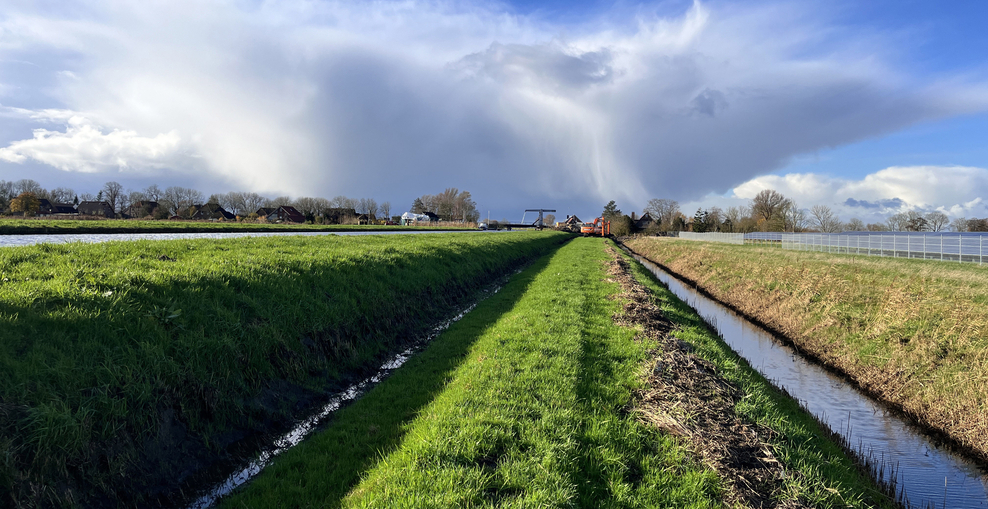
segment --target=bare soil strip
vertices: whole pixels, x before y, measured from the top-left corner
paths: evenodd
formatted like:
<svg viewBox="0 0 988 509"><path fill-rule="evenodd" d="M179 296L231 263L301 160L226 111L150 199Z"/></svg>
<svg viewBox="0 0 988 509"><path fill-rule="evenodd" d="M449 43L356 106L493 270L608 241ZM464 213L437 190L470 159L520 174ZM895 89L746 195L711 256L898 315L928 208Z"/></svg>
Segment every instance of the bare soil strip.
<svg viewBox="0 0 988 509"><path fill-rule="evenodd" d="M641 335L657 341L659 347L653 353L652 369L647 375L647 384L639 392L634 410L642 421L682 438L702 460L721 475L726 485L725 501L730 505L758 508L791 508L808 507L797 501L780 504L774 495L779 493L786 477L799 474L787 470L776 458L768 441L772 431L744 421L735 414L734 407L743 395L739 388L719 375L713 364L694 355L692 344L676 338L674 324L667 319L653 302L649 290L638 282L630 272L627 260L612 248L607 248L612 257L608 264L608 274L623 287L618 297L625 301L622 312L613 317L616 323L638 329Z"/></svg>

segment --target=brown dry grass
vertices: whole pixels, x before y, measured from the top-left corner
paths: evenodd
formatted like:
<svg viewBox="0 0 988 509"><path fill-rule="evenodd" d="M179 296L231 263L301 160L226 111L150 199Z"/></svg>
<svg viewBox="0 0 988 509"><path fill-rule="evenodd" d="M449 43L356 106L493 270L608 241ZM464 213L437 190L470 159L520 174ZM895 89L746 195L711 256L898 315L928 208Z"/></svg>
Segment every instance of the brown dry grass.
<svg viewBox="0 0 988 509"><path fill-rule="evenodd" d="M627 240L628 247L688 279L713 296L780 333L824 363L847 374L862 387L905 411L923 424L940 431L988 460L988 347L984 332L988 323L988 267L967 264L787 251L776 248L681 241L654 237Z"/></svg>

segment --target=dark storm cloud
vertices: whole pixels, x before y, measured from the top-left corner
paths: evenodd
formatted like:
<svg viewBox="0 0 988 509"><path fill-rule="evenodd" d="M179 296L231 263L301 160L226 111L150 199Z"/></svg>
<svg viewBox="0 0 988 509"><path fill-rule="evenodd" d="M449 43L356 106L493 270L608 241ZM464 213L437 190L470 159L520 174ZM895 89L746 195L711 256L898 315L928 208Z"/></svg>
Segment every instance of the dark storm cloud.
<svg viewBox="0 0 988 509"><path fill-rule="evenodd" d="M588 215L613 198L630 210L653 197L697 198L715 190L721 192L782 165L792 156L888 133L918 122L983 109L988 101L981 85L921 85L882 63L876 37L828 38L828 27L762 7L728 11L696 5L678 18L642 17L624 26L552 27L481 4L288 2L243 8L239 4L188 2L136 6L126 2L110 2L63 19L43 13L12 11L0 24L9 42L0 45L0 54L43 54L51 69L46 104L38 97L14 105L10 78L0 78L0 102L36 111L20 122L40 122L42 108L60 107L73 116L47 119L42 138L0 140L0 163L6 173L29 162L47 164L68 172L95 171L102 177L178 180L205 175L232 188L299 195L368 195L397 202L450 186L471 190L482 206L503 210L548 206ZM60 58L71 72L55 76ZM804 20L781 27L778 19ZM34 84L40 73L24 79Z"/></svg>

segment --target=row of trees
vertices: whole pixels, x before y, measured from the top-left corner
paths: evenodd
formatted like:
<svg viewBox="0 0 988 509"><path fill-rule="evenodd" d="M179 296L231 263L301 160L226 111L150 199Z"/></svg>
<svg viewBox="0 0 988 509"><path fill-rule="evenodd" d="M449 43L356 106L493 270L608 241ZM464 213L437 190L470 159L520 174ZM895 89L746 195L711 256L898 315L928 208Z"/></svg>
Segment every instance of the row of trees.
<svg viewBox="0 0 988 509"><path fill-rule="evenodd" d="M316 222L330 215L339 219L340 214L365 215L376 218L395 219L390 202L378 203L374 198L351 198L341 195L330 199L319 197L305 197L293 198L286 196L268 198L254 192L230 192L206 196L198 190L179 186L171 186L163 189L154 184L138 191L126 190L117 182L108 182L94 194L89 193L77 194L73 189L62 187L48 190L33 180L25 179L17 181L0 181L0 213L38 211L38 205L29 198L46 199L53 203L78 205L82 201L106 202L116 214L144 217L152 215L157 218L190 217L198 205L215 203L236 216L246 217L263 207L293 206L311 221ZM412 211L418 213L431 213L446 221L476 222L480 215L470 192L449 188L438 194L423 196L414 200ZM148 202L156 203L158 208L152 208ZM26 197L18 202L18 196Z"/></svg>
<svg viewBox="0 0 988 509"><path fill-rule="evenodd" d="M478 222L480 214L469 191L461 191L456 188L447 188L441 193L433 195L424 195L414 200L410 211L417 214L430 213L436 215L440 220L449 221Z"/></svg>
<svg viewBox="0 0 988 509"><path fill-rule="evenodd" d="M818 204L808 210L800 208L795 201L774 190L762 190L747 205L730 207L726 210L716 207L697 210L692 217L687 217L680 211L678 201L666 199L651 199L645 209L655 221L650 230L659 231L732 232L744 233L758 231L796 232L815 231L832 233L844 231L946 231L988 231L988 219L976 219L958 218L951 221L947 215L939 211L924 212L910 211L892 215L885 222L866 224L858 218L853 218L846 222L842 221L830 207Z"/></svg>

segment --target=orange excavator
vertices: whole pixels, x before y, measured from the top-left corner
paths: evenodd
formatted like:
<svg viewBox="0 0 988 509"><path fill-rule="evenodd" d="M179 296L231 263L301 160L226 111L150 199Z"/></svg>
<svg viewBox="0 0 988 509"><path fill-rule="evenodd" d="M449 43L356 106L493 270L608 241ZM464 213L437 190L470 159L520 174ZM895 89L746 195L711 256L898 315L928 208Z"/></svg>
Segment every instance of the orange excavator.
<svg viewBox="0 0 988 509"><path fill-rule="evenodd" d="M597 217L592 223L583 223L581 226L581 233L584 237L593 236L606 236L610 235L610 226L611 222L605 220L601 217Z"/></svg>

